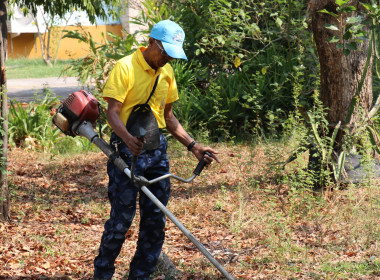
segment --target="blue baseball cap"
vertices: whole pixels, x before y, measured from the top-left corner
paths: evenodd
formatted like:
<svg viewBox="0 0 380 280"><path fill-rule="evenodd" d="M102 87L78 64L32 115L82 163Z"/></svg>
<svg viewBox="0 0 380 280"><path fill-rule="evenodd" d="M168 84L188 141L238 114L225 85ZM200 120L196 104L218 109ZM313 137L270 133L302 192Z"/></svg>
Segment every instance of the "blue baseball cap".
<svg viewBox="0 0 380 280"><path fill-rule="evenodd" d="M163 20L154 25L149 36L155 39L161 41L162 44L166 52L170 57L178 59L183 59L187 60L186 54L183 49L183 43L185 38L185 34L182 28L176 23L170 20Z"/></svg>

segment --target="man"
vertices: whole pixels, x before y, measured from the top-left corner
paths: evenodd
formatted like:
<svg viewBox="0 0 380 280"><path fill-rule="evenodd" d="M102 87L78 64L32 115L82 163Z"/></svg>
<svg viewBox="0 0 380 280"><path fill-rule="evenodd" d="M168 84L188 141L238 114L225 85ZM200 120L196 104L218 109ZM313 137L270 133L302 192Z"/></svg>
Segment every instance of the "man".
<svg viewBox="0 0 380 280"><path fill-rule="evenodd" d="M173 71L168 62L174 59L187 59L182 47L185 35L181 27L173 21L165 20L156 24L152 29L147 48L141 47L132 55L122 58L115 66L110 75L104 90L103 96L108 101L107 120L113 131L111 138L111 142L129 166L133 156L138 156L135 172L135 176L144 176L149 180L169 173L169 164L166 153L167 145L166 137L160 132L160 143L158 148L153 150L143 150L143 141L139 138L132 136L126 128L126 123L133 107L138 104L147 102L158 76L157 86L149 99L149 104L156 118L160 129L165 128L179 141L191 151L198 160L204 159L206 164L210 164L214 158L218 163L217 152L211 148L203 147L194 141L181 125L172 112L173 104L178 98L177 87ZM135 215L137 195L139 192L140 220L139 235L135 254L130 265L129 280L147 280L154 271L163 245L165 235L164 230L166 218L163 214L144 193L138 191L129 178L110 161L106 164L109 180L108 192L111 205L110 219L105 223L105 228L99 249L99 253L94 262L95 270L94 279L111 279L115 271L114 262L120 251L127 232ZM165 179L149 186L150 191L165 205L167 205L170 192L170 179ZM208 151L212 156L205 155Z"/></svg>

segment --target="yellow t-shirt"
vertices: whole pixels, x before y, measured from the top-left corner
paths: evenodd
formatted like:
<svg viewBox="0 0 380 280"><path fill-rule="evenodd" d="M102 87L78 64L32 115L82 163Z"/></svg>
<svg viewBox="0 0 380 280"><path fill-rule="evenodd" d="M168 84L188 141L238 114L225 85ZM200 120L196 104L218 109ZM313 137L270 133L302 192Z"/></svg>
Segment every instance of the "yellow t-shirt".
<svg viewBox="0 0 380 280"><path fill-rule="evenodd" d="M119 60L111 72L103 92L103 99L113 98L122 103L120 117L125 125L134 105L146 103L153 88L157 76L160 75L156 89L149 101L149 104L158 122L159 128L167 127L164 118L164 113L165 105L178 100L178 93L177 86L172 67L168 64L156 70L152 69L145 60L142 53L146 48L140 47L136 52Z"/></svg>

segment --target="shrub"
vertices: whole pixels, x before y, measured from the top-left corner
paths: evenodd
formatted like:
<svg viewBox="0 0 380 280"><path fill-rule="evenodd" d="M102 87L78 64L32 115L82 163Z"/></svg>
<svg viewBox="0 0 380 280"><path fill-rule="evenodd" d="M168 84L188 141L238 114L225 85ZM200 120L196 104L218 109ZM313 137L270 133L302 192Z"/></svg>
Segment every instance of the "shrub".
<svg viewBox="0 0 380 280"><path fill-rule="evenodd" d="M59 102L58 98L52 96L52 92L45 88L44 93L45 97L36 96L37 100L26 105L11 99L9 114L9 144L20 147L33 149L38 148L48 149L53 147L57 137L61 132L52 125L52 115L51 111L54 105Z"/></svg>
<svg viewBox="0 0 380 280"><path fill-rule="evenodd" d="M186 34L185 49L190 62L208 71L201 84L196 83L201 94L199 103L208 105L202 107L207 113L202 114L203 118L200 122L209 123L210 128L232 135L251 134L253 129L256 134L273 133L273 117L279 122L285 121L294 109L293 89L297 84L296 77L301 66L305 68L302 73L305 83L299 97L302 104L312 105L310 94L316 86L317 74L318 69L311 36L307 30L306 13L306 5L295 1L272 0L263 2L254 0L234 1L219 0L211 1L190 0L185 2L178 0L165 1L168 5L169 13L184 29ZM217 132L216 139L221 136Z"/></svg>

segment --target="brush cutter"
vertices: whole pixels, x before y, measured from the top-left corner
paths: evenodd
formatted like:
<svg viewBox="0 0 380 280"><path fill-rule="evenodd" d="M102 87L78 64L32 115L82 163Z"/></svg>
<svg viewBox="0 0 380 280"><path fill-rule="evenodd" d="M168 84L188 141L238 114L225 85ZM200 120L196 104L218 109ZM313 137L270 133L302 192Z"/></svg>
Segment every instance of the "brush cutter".
<svg viewBox="0 0 380 280"><path fill-rule="evenodd" d="M189 183L197 176L199 176L205 165L204 159L199 162L190 178L186 179L182 178L170 173L148 181L144 176L135 176L134 171L137 158L136 156L132 158L132 165L130 170L124 161L115 151L111 145L106 142L95 132L93 127L100 114L100 110L99 103L95 97L86 91L82 90L73 93L61 104L53 118L53 123L65 134L74 137L78 135L86 138L97 146L110 160L132 180L137 188L146 194L152 201L189 239L215 267L229 280L235 280L212 255L176 218L149 190L146 186L157 182L166 178L173 178L182 182ZM140 137L144 137L146 131L140 127Z"/></svg>

